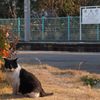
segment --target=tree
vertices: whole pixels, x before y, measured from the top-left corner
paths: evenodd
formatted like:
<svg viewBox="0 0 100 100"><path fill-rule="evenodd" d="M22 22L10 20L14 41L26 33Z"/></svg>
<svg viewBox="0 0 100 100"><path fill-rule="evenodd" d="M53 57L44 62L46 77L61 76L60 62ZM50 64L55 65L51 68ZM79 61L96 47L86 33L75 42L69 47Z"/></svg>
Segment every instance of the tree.
<svg viewBox="0 0 100 100"><path fill-rule="evenodd" d="M34 14L35 11L40 17L43 15L44 12L47 16L69 16L67 15L74 16L78 16L79 14L79 10L80 6L99 6L100 4L100 0L30 0L31 4L31 14ZM24 15L24 0L0 0L0 17L3 18L9 18L9 17L11 18L22 17L23 19Z"/></svg>
<svg viewBox="0 0 100 100"><path fill-rule="evenodd" d="M24 0L17 0L16 7L16 11L17 17L25 18L24 17Z"/></svg>
<svg viewBox="0 0 100 100"><path fill-rule="evenodd" d="M0 16L2 18L17 18L18 16L21 17L25 17L23 16L24 14L24 0L0 0L0 13L1 11Z"/></svg>
<svg viewBox="0 0 100 100"><path fill-rule="evenodd" d="M37 7L37 11L41 12L43 10L48 12L49 13L51 9L51 11L52 13L57 15L58 16L65 16L69 15L74 16L72 15L77 16L79 15L80 6L93 6L100 5L100 0L36 0L38 1L34 3L38 6L34 6ZM34 7L33 8L34 10Z"/></svg>

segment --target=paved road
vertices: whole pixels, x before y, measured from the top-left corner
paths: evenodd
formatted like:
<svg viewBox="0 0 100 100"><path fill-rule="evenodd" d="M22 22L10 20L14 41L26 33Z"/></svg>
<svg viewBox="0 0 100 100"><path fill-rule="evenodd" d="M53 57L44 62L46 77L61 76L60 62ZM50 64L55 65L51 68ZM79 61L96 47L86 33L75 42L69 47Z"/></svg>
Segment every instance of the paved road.
<svg viewBox="0 0 100 100"><path fill-rule="evenodd" d="M82 70L87 70L85 71L100 73L100 53L77 53L61 52L54 52L50 51L46 52L42 51L18 51L18 55L17 55L19 58L19 62L22 63L28 63L37 64L41 63L44 64L48 64L52 66L58 67L64 69L78 69L80 68Z"/></svg>

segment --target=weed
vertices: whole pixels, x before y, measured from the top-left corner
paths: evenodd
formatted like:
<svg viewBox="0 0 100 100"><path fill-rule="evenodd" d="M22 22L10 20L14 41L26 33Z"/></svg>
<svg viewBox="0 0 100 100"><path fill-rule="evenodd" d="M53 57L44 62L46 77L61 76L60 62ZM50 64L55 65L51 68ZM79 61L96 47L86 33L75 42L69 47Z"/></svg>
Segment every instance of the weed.
<svg viewBox="0 0 100 100"><path fill-rule="evenodd" d="M87 76L83 76L82 78L81 76L81 81L83 81L85 85L91 85L89 86L94 87L99 81L100 83L100 79L95 78L93 77Z"/></svg>

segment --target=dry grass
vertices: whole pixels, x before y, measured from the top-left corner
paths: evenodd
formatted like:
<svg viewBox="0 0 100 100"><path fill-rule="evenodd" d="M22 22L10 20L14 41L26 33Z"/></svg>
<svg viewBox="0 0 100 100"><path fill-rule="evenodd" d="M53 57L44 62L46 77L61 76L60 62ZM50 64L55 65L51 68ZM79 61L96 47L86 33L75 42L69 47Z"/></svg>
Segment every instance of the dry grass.
<svg viewBox="0 0 100 100"><path fill-rule="evenodd" d="M100 89L91 88L90 86L86 86L81 82L80 77L87 75L95 77L100 77L100 75L94 74L90 74L90 73L77 70L63 70L53 67L46 65L33 65L35 66L30 65L30 66L26 64L23 64L24 68L36 75L41 82L46 92L53 92L54 94L55 95L41 98L34 98L34 100L96 100L100 100ZM18 96L14 96L10 93L12 93L12 89L11 88L4 79L5 76L1 77L2 76L1 74L3 73L0 73L0 100L33 100L32 98L27 98Z"/></svg>

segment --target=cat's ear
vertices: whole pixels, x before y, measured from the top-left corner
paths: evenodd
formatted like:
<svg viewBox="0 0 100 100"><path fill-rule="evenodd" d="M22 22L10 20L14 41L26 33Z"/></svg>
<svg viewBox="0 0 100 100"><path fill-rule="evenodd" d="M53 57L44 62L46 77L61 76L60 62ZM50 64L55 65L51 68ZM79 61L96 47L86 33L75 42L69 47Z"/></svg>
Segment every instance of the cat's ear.
<svg viewBox="0 0 100 100"><path fill-rule="evenodd" d="M9 60L7 58L3 58L5 62L6 61Z"/></svg>
<svg viewBox="0 0 100 100"><path fill-rule="evenodd" d="M16 61L19 59L17 58L15 59L13 60Z"/></svg>

